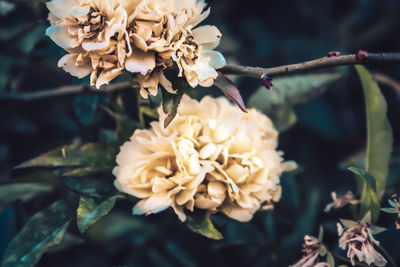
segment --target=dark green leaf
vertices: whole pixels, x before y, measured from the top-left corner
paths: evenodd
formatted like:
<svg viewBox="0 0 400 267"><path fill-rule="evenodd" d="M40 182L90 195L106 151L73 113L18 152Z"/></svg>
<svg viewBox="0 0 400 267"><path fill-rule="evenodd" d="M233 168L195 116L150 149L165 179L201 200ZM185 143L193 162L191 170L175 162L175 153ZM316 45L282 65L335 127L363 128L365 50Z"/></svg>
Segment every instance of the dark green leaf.
<svg viewBox="0 0 400 267"><path fill-rule="evenodd" d="M70 189L80 194L86 195L94 197L99 198L107 194L113 193L115 190L111 178L106 175L97 175L99 176L73 177L63 177L61 178L65 185Z"/></svg>
<svg viewBox="0 0 400 267"><path fill-rule="evenodd" d="M367 117L367 133L368 135L367 148L366 171L376 178L377 195L379 199L381 199L386 190L386 181L388 174L389 164L393 141L392 129L387 117L387 105L378 85L366 68L358 65L356 68L360 77L364 91Z"/></svg>
<svg viewBox="0 0 400 267"><path fill-rule="evenodd" d="M324 73L322 74L307 74L273 79L274 86L271 91L266 90L264 86L259 87L256 92L252 95L247 103L248 107L253 107L269 115L283 107L304 103L316 95L320 94L328 87L337 81L342 77L341 74L335 73Z"/></svg>
<svg viewBox="0 0 400 267"><path fill-rule="evenodd" d="M274 113L270 114L270 117L274 124L274 125L279 132L283 132L287 130L293 126L297 121L297 117L293 108L292 108L288 106L287 107L283 107L275 111Z"/></svg>
<svg viewBox="0 0 400 267"><path fill-rule="evenodd" d="M163 90L163 98L162 105L164 113L168 115L167 116L164 121L164 128L166 128L172 121L175 118L179 104L183 96L183 92L182 90L178 90L177 94L171 94Z"/></svg>
<svg viewBox="0 0 400 267"><path fill-rule="evenodd" d="M112 110L106 107L102 107L111 115L109 116L113 117L116 123L116 130L118 138L120 143L122 143L128 140L132 135L135 130L141 127L139 123L131 119L127 112L126 112L121 98L118 98L115 104L114 109L115 110Z"/></svg>
<svg viewBox="0 0 400 267"><path fill-rule="evenodd" d="M362 169L357 168L353 167L350 167L349 170L356 174L359 179L363 185L363 188L361 194L361 198L360 217L364 217L370 210L371 214L371 222L374 224L379 217L380 209L380 204L375 188L374 190L375 181L374 177L369 174Z"/></svg>
<svg viewBox="0 0 400 267"><path fill-rule="evenodd" d="M54 187L50 185L46 184L34 183L17 183L15 184L6 184L0 186L0 211L4 209L8 204L19 199L23 201L28 201L40 194L52 191Z"/></svg>
<svg viewBox="0 0 400 267"><path fill-rule="evenodd" d="M97 94L95 95L84 95L75 97L73 102L75 114L81 123L85 126L91 126L95 124L100 120L101 116L100 104L106 102L106 98L102 95Z"/></svg>
<svg viewBox="0 0 400 267"><path fill-rule="evenodd" d="M349 170L352 172L365 179L365 182L374 189L375 193L376 191L376 182L375 178L364 170L359 168L353 167L349 167Z"/></svg>
<svg viewBox="0 0 400 267"><path fill-rule="evenodd" d="M114 206L117 199L122 197L122 195L115 195L104 200L100 201L93 198L82 196L80 197L79 206L77 210L77 220L78 228L81 233L84 233L89 227L95 223L104 216L108 214Z"/></svg>
<svg viewBox="0 0 400 267"><path fill-rule="evenodd" d="M43 253L44 253L51 247L57 245L61 242L72 217L74 209L71 203L67 202L64 200L59 200L31 217L21 231L16 235L9 245L3 258L1 267L17 267L34 266L39 260Z"/></svg>
<svg viewBox="0 0 400 267"><path fill-rule="evenodd" d="M115 158L118 148L101 144L92 143L88 143L83 145L69 145L53 150L21 164L15 168L40 167L102 167L100 168L109 167L113 167L115 164Z"/></svg>
<svg viewBox="0 0 400 267"><path fill-rule="evenodd" d="M209 213L205 212L196 212L187 217L186 224L192 231L200 234L211 239L219 240L223 238L222 234L215 228L210 219L210 217Z"/></svg>

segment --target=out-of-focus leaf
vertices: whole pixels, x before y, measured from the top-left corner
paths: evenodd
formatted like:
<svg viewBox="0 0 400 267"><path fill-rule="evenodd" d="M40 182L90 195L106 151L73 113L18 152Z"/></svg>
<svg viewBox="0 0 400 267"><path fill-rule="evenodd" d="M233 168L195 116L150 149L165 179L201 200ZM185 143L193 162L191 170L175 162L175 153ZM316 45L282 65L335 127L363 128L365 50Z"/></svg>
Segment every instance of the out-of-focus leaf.
<svg viewBox="0 0 400 267"><path fill-rule="evenodd" d="M297 117L293 108L292 108L288 106L287 107L283 107L279 109L275 112L270 115L271 120L273 121L274 125L279 132L283 132L287 130L293 126L297 121Z"/></svg>
<svg viewBox="0 0 400 267"><path fill-rule="evenodd" d="M59 252L70 248L74 246L79 245L85 242L86 241L82 238L68 233L66 233L63 238L61 243L58 245L54 247L51 247L48 251L48 253Z"/></svg>
<svg viewBox="0 0 400 267"><path fill-rule="evenodd" d="M141 128L140 124L137 122L131 119L127 112L126 112L121 98L118 98L115 103L114 110L112 110L106 107L102 107L111 115L109 116L113 117L116 123L116 131L118 138L118 139L121 144L126 141L129 140L130 137L136 129Z"/></svg>
<svg viewBox="0 0 400 267"><path fill-rule="evenodd" d="M328 87L337 81L342 77L340 73L324 73L322 74L307 74L273 79L274 86L271 91L266 90L264 86L259 87L255 93L250 98L247 103L248 107L253 107L269 115L276 110L282 107L304 103L313 97L323 92Z"/></svg>
<svg viewBox="0 0 400 267"><path fill-rule="evenodd" d="M0 185L0 211L4 209L8 204L14 201L19 199L23 201L28 201L40 194L52 191L54 187L48 184L30 183L17 183L15 184L10 184Z"/></svg>
<svg viewBox="0 0 400 267"><path fill-rule="evenodd" d="M64 177L82 177L95 174L96 173L105 172L109 172L113 169L111 168L113 167L107 166L103 167L90 167L76 168L72 170L64 171L63 171L59 174Z"/></svg>
<svg viewBox="0 0 400 267"><path fill-rule="evenodd" d="M99 139L100 143L108 145L118 146L119 142L117 134L115 131L107 129L101 129L99 132Z"/></svg>
<svg viewBox="0 0 400 267"><path fill-rule="evenodd" d="M221 90L227 98L237 104L237 105L242 111L246 112L246 107L244 103L243 99L240 93L239 89L235 83L227 77L222 74L218 75L218 76L214 82L214 86L215 86Z"/></svg>
<svg viewBox="0 0 400 267"><path fill-rule="evenodd" d="M116 190L115 189L111 180L109 177L102 175L101 176L97 175L98 176L75 177L62 177L61 179L68 188L80 194L91 196L96 198L100 198L105 195L112 193Z"/></svg>
<svg viewBox="0 0 400 267"><path fill-rule="evenodd" d="M349 170L361 177L365 179L367 184L371 186L374 191L376 192L377 188L376 186L376 182L375 178L364 170L359 168L353 167L349 167Z"/></svg>
<svg viewBox="0 0 400 267"><path fill-rule="evenodd" d="M178 90L177 94L171 94L163 90L163 99L162 103L163 111L167 116L164 121L164 128L166 128L172 121L175 118L179 104L183 96L183 92L182 90Z"/></svg>
<svg viewBox="0 0 400 267"><path fill-rule="evenodd" d="M328 263L330 267L334 267L335 265L334 257L333 256L331 252L328 252L327 255L327 263Z"/></svg>
<svg viewBox="0 0 400 267"><path fill-rule="evenodd" d="M0 16L6 16L6 15L14 10L16 5L14 5L16 4L5 0L1 0L3 1L0 1Z"/></svg>
<svg viewBox="0 0 400 267"><path fill-rule="evenodd" d="M97 123L101 119L100 105L105 102L107 98L104 98L105 96L97 94L95 95L83 95L75 97L73 102L74 110L75 114L81 123L85 126L91 126Z"/></svg>
<svg viewBox="0 0 400 267"><path fill-rule="evenodd" d="M88 143L83 145L68 145L51 151L41 155L33 159L16 166L16 168L39 167L98 167L102 168L107 167L113 167L115 164L115 158L118 148L101 144L92 143Z"/></svg>
<svg viewBox="0 0 400 267"><path fill-rule="evenodd" d="M375 225L374 224L371 228L373 234L376 235L381 233L387 230L386 228L377 226Z"/></svg>
<svg viewBox="0 0 400 267"><path fill-rule="evenodd" d="M149 117L153 119L158 119L159 117L157 110L157 108L151 108L150 106L145 104L141 104L140 108L140 112L141 112Z"/></svg>
<svg viewBox="0 0 400 267"><path fill-rule="evenodd" d="M215 228L211 221L209 213L205 212L196 212L187 217L186 224L190 230L191 229L194 232L198 233L208 238L212 239L219 240L223 238L222 234Z"/></svg>
<svg viewBox="0 0 400 267"><path fill-rule="evenodd" d="M31 217L23 228L14 238L10 243L3 258L1 267L17 267L34 266L39 260L43 253L44 253L51 247L57 245L61 242L64 235L71 220L74 209L72 204L64 200L59 200Z"/></svg>
<svg viewBox="0 0 400 267"><path fill-rule="evenodd" d="M84 233L89 227L95 223L104 216L107 215L114 206L117 199L122 197L122 195L115 195L104 200L100 201L90 197L80 196L79 206L77 210L77 220L78 228L81 233Z"/></svg>
<svg viewBox="0 0 400 267"><path fill-rule="evenodd" d="M339 219L339 220L343 225L344 226L347 228L352 228L356 226L357 226L357 222L355 221L344 219Z"/></svg>
<svg viewBox="0 0 400 267"><path fill-rule="evenodd" d="M386 213L390 213L397 214L398 212L397 208L381 208L381 212L382 211Z"/></svg>
<svg viewBox="0 0 400 267"><path fill-rule="evenodd" d="M349 170L356 174L361 181L363 185L363 189L361 193L361 197L360 218L365 216L370 210L371 214L371 222L374 224L379 217L380 209L380 204L375 188L374 190L375 185L375 181L374 177L369 174L364 170L350 166Z"/></svg>
<svg viewBox="0 0 400 267"><path fill-rule="evenodd" d="M91 227L86 231L86 235L88 238L97 242L105 242L107 243L113 240L125 237L130 237L129 234L134 233L131 238L134 244L141 244L153 236L158 234L158 231L162 231L161 229L157 229L151 224L144 224L143 220L142 220L135 216L127 215L124 213L118 213L111 212L110 214L99 221Z"/></svg>
<svg viewBox="0 0 400 267"><path fill-rule="evenodd" d="M390 156L392 151L393 139L392 129L387 117L387 105L378 85L366 68L358 65L356 68L361 80L364 92L367 118L367 133L368 137L367 146L366 171L372 175L376 179L377 195L379 199L381 199L386 189L386 181L388 174L390 160Z"/></svg>
<svg viewBox="0 0 400 267"><path fill-rule="evenodd" d="M32 52L38 42L45 38L44 34L43 34L45 31L47 26L45 21L40 21L35 28L34 28L23 35L21 39L16 43L16 47L21 51L26 54L28 54Z"/></svg>

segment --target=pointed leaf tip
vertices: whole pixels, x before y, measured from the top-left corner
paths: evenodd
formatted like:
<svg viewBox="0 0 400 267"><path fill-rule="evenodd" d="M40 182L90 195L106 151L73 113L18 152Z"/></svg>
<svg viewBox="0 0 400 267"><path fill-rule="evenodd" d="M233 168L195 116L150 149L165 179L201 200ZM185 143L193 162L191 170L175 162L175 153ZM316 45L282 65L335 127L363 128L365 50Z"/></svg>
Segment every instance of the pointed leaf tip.
<svg viewBox="0 0 400 267"><path fill-rule="evenodd" d="M221 90L227 98L237 104L237 105L243 112L247 112L243 99L240 93L239 89L235 83L226 76L220 73L216 80L214 82L214 86L215 86Z"/></svg>

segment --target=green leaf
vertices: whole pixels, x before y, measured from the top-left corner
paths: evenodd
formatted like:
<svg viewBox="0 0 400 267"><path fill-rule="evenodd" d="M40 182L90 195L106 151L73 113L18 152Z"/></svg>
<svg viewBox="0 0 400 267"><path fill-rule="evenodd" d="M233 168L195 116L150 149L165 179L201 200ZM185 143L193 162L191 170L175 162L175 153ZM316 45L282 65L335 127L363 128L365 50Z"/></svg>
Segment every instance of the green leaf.
<svg viewBox="0 0 400 267"><path fill-rule="evenodd" d="M64 235L71 220L74 209L72 205L64 200L59 200L31 217L23 228L13 239L10 243L6 251L2 261L2 267L21 267L34 266L39 260L43 253L44 253L51 247L57 245L61 242Z"/></svg>
<svg viewBox="0 0 400 267"><path fill-rule="evenodd" d="M371 227L372 233L375 235L379 234L387 230L386 228L382 227L380 227L375 225Z"/></svg>
<svg viewBox="0 0 400 267"><path fill-rule="evenodd" d="M167 113L167 116L164 121L164 128L166 128L172 121L175 118L179 104L183 96L183 92L182 90L178 90L177 94L171 94L164 90L162 90L163 99L162 104L163 110L166 115Z"/></svg>
<svg viewBox="0 0 400 267"><path fill-rule="evenodd" d="M313 97L325 91L325 89L340 79L342 75L338 73L324 73L320 74L307 74L273 79L274 86L271 91L266 90L264 86L260 86L254 94L249 99L247 103L247 107L253 107L269 115L283 107L304 103Z"/></svg>
<svg viewBox="0 0 400 267"><path fill-rule="evenodd" d="M381 199L386 190L386 181L388 174L390 157L392 150L393 140L392 129L387 117L387 105L378 85L369 72L365 67L358 65L356 67L361 80L364 92L367 118L367 133L368 137L367 144L366 171L376 178L377 195L379 199Z"/></svg>
<svg viewBox="0 0 400 267"><path fill-rule="evenodd" d="M297 121L297 117L293 108L286 106L288 107L284 107L280 108L270 115L271 120L272 120L274 125L279 132L283 132L287 130L293 126Z"/></svg>
<svg viewBox="0 0 400 267"><path fill-rule="evenodd" d="M340 222L347 228L352 228L356 226L357 226L357 222L351 220L343 219L339 219Z"/></svg>
<svg viewBox="0 0 400 267"><path fill-rule="evenodd" d="M28 201L41 194L52 191L54 187L50 185L46 184L32 183L17 183L15 184L6 184L0 186L0 211L4 209L8 204L19 199L23 201Z"/></svg>
<svg viewBox="0 0 400 267"><path fill-rule="evenodd" d="M112 118L114 118L116 125L116 131L119 141L121 144L126 141L131 137L133 133L136 129L141 128L140 124L136 121L132 120L128 113L126 112L121 98L119 97L116 101L115 105L114 106L114 110L112 110L106 107L103 107Z"/></svg>
<svg viewBox="0 0 400 267"><path fill-rule="evenodd" d="M94 95L84 95L76 96L73 101L74 111L75 114L81 123L85 126L91 126L99 122L102 114L100 109L100 105L107 103L107 97L99 94Z"/></svg>
<svg viewBox="0 0 400 267"><path fill-rule="evenodd" d="M219 240L223 238L222 234L215 228L210 219L210 217L209 213L202 211L203 212L198 211L187 217L186 224L192 231L202 235L208 238L216 240Z"/></svg>
<svg viewBox="0 0 400 267"><path fill-rule="evenodd" d="M361 198L360 217L364 217L370 210L371 214L371 223L375 223L379 217L380 209L380 203L375 188L374 190L375 181L374 177L369 174L365 171L361 169L353 167L350 167L349 170L356 174L359 179L363 185L363 190L361 194Z"/></svg>
<svg viewBox="0 0 400 267"><path fill-rule="evenodd" d="M23 201L28 201L41 194L52 191L54 187L62 184L52 172L48 171L37 171L22 177L13 178L0 183L0 211L4 208L10 203L19 199Z"/></svg>
<svg viewBox="0 0 400 267"><path fill-rule="evenodd" d="M359 168L353 167L349 167L349 170L356 174L366 180L364 181L373 188L376 193L376 182L375 178L364 170Z"/></svg>
<svg viewBox="0 0 400 267"><path fill-rule="evenodd" d="M397 208L381 208L382 211L386 213L397 214L398 212Z"/></svg>
<svg viewBox="0 0 400 267"><path fill-rule="evenodd" d="M114 146L109 146L101 144L92 143L88 143L83 145L69 145L53 150L21 164L15 168L40 167L97 167L101 168L110 167L114 167L115 163L115 159L118 149Z"/></svg>
<svg viewBox="0 0 400 267"><path fill-rule="evenodd" d="M322 225L320 225L319 230L318 239L321 243L322 242L324 234L324 230Z"/></svg>
<svg viewBox="0 0 400 267"><path fill-rule="evenodd" d="M331 252L328 252L327 255L327 263L328 263L330 267L334 267L335 265L334 257L333 256Z"/></svg>
<svg viewBox="0 0 400 267"><path fill-rule="evenodd" d="M99 201L93 198L82 196L80 197L79 206L77 210L77 222L78 228L81 233L84 233L89 227L95 223L100 219L109 213L114 206L117 199L123 197L122 195L116 195L106 199L102 201Z"/></svg>

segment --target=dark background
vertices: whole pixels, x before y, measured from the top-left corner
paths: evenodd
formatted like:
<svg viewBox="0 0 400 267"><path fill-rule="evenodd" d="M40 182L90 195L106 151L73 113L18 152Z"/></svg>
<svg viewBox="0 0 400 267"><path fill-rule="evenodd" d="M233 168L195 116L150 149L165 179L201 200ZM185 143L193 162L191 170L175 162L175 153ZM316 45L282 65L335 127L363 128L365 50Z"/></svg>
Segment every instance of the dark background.
<svg viewBox="0 0 400 267"><path fill-rule="evenodd" d="M345 160L364 150L366 141L364 101L358 75L348 66L347 74L324 94L296 108L298 123L280 136L280 150L285 151L285 158L296 160L301 167L297 173L282 176L283 196L273 212L259 212L250 223L233 222L222 215L212 216L225 238L221 241L209 240L189 231L171 211L146 217L130 216L132 203L119 201L116 209L82 236L71 226L66 250L50 252L43 256L38 266L288 266L301 257L301 245L305 234L317 235L321 223L325 229L325 242L338 254L336 224L338 218L350 218L352 212L347 208L327 214L323 213L323 208L330 200L330 192L334 190L343 193L350 189L357 192L353 176L343 168ZM66 53L43 34L48 25L46 7L40 0L7 0L12 7L7 13L5 1L1 0L0 24L0 181L8 178L14 165L53 148L76 141L99 141L106 132L114 127L112 119L99 106L109 104L111 96L93 95L58 97L27 102L2 99L1 94L7 92L31 92L72 84L88 83L88 79L77 80L57 67L57 60ZM371 52L400 52L399 20L400 0L293 0L270 1L254 0L238 1L220 0L210 2L211 14L204 24L215 24L224 35L219 49L231 64L267 67L304 61L324 56L330 51L338 51L343 54L354 53L363 48ZM388 184L387 196L400 190L399 141L399 88L382 84L381 88L389 105L388 115L393 128L395 144ZM394 230L394 215L382 214L379 224L390 229L377 237L398 263L400 263L399 231ZM0 258L16 231L14 211L11 206L0 213ZM400 64L368 65L370 71L383 73L396 80L400 80ZM241 77L238 81L245 101L259 85L259 80ZM123 96L134 118L134 92L124 92ZM28 203L25 207L29 217L38 210L38 205ZM199 89L199 94L217 94L215 88Z"/></svg>

